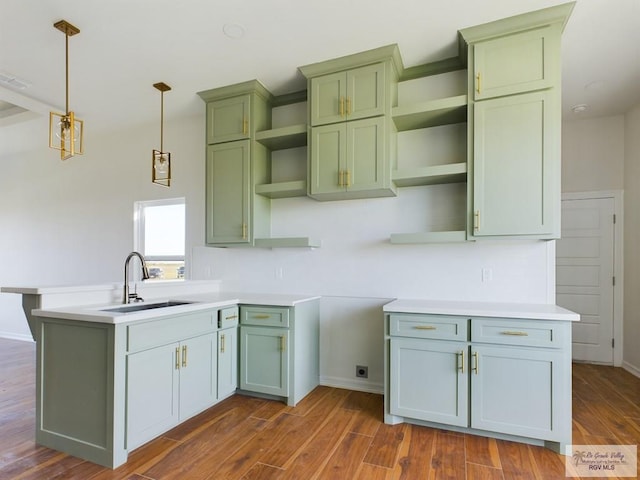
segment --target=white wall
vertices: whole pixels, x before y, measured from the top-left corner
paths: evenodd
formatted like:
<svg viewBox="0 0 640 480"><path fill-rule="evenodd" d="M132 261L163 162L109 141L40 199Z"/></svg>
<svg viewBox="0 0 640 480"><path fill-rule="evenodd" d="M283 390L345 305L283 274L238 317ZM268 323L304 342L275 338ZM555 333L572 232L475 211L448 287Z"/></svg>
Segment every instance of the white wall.
<svg viewBox="0 0 640 480"><path fill-rule="evenodd" d="M640 105L637 105L625 115L625 172L624 179L625 201L625 231L624 240L625 244L624 255L625 262L624 321L624 366L640 377L640 250L639 246L640 232Z"/></svg>
<svg viewBox="0 0 640 480"><path fill-rule="evenodd" d="M616 190L623 190L625 161L625 119L624 115L613 116L563 122L562 139L562 192L578 192Z"/></svg>

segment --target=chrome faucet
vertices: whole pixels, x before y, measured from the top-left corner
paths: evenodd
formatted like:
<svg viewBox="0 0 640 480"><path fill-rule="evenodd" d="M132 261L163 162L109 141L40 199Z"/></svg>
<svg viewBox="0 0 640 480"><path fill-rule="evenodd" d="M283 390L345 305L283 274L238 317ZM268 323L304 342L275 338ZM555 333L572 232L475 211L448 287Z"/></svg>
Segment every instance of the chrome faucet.
<svg viewBox="0 0 640 480"><path fill-rule="evenodd" d="M129 263L132 257L136 256L140 259L141 263L142 271L142 279L146 280L150 278L149 275L145 260L142 254L136 251L132 251L127 257L125 261L124 272L124 286L123 303L126 304L130 303L131 300L140 301L144 300L138 296L137 292L132 294L129 293Z"/></svg>

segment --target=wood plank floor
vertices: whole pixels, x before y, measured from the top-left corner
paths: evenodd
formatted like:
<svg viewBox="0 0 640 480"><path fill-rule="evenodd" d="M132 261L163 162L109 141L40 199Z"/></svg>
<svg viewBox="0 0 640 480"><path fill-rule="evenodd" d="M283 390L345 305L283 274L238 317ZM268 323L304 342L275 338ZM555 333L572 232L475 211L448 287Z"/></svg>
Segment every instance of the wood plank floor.
<svg viewBox="0 0 640 480"><path fill-rule="evenodd" d="M115 470L110 470L65 454L35 445L35 347L31 343L0 339L0 479L24 480L61 479L95 480L226 479L325 479L338 480L417 479L494 480L526 479L547 480L565 478L564 458L544 448L405 424L393 426L382 424L383 396L319 386L293 409L282 403L235 395L131 453L126 464ZM574 397L573 444L640 444L640 379L619 368L575 364L573 372Z"/></svg>

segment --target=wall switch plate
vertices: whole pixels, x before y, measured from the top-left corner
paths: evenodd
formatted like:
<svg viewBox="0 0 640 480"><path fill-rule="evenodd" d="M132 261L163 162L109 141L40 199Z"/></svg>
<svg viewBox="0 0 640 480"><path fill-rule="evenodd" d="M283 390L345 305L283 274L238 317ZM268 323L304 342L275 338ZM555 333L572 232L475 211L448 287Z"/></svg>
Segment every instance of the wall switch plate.
<svg viewBox="0 0 640 480"><path fill-rule="evenodd" d="M488 268L483 268L481 274L482 278L482 282L488 282L492 280L492 269Z"/></svg>

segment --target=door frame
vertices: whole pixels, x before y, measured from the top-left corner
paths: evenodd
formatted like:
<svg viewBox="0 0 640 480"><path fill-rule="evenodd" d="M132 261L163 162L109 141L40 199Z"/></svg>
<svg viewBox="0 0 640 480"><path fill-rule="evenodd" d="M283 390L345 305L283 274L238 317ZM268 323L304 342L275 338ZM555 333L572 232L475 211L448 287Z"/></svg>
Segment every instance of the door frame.
<svg viewBox="0 0 640 480"><path fill-rule="evenodd" d="M604 191L594 191L562 193L561 200L581 200L611 198L614 200L614 214L616 220L614 224L614 251L613 266L615 281L613 296L613 336L614 340L613 357L613 366L622 367L623 357L623 303L624 281L623 243L624 221L623 194L623 190L606 190Z"/></svg>

